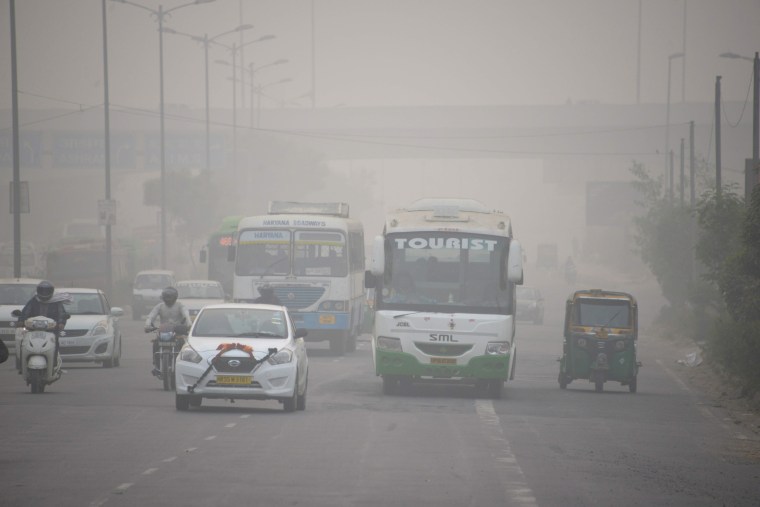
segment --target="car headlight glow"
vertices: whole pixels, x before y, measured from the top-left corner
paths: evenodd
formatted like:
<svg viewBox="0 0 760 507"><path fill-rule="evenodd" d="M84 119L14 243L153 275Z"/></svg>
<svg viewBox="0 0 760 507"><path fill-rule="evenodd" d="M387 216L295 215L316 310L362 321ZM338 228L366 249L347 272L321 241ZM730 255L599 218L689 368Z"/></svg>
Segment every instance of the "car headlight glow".
<svg viewBox="0 0 760 507"><path fill-rule="evenodd" d="M181 350L179 355L179 359L183 361L195 363L200 363L202 360L202 356L195 351L191 346L185 345Z"/></svg>
<svg viewBox="0 0 760 507"><path fill-rule="evenodd" d="M107 328L108 326L106 321L99 321L92 330L92 335L94 336L105 335L107 332Z"/></svg>
<svg viewBox="0 0 760 507"><path fill-rule="evenodd" d="M270 364L275 365L280 364L284 364L288 363L292 361L293 355L292 351L288 349L280 349L276 354L272 356L267 360Z"/></svg>
<svg viewBox="0 0 760 507"><path fill-rule="evenodd" d="M401 352L402 348L401 343L399 338L379 336L377 339L377 348L383 350L397 352Z"/></svg>
<svg viewBox="0 0 760 507"><path fill-rule="evenodd" d="M509 342L488 342L486 349L486 355L506 355L509 351Z"/></svg>

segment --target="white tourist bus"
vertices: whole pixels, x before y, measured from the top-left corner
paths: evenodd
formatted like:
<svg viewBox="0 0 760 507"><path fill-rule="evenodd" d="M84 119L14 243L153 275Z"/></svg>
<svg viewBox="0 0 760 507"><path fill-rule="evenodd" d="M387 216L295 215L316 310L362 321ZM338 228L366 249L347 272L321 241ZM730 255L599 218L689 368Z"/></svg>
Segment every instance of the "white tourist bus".
<svg viewBox="0 0 760 507"><path fill-rule="evenodd" d="M366 287L375 289L375 315L372 342L375 373L383 378L383 393L391 393L401 386L427 380L471 382L494 398L500 397L504 382L514 377L516 352L515 331L515 286L523 283L522 246L513 238L510 218L502 212L492 210L472 199L422 199L387 216L382 236L375 237L371 267L366 277Z"/></svg>
<svg viewBox="0 0 760 507"><path fill-rule="evenodd" d="M307 341L329 341L331 351L339 355L355 349L356 337L360 331L365 296L364 281L364 238L362 223L349 217L349 206L345 203L305 203L274 201L269 204L268 214L243 218L238 224L236 244L233 249L235 264L233 283L233 299L238 302L253 302L260 294L261 286L269 285L294 319L296 327L308 329Z"/></svg>

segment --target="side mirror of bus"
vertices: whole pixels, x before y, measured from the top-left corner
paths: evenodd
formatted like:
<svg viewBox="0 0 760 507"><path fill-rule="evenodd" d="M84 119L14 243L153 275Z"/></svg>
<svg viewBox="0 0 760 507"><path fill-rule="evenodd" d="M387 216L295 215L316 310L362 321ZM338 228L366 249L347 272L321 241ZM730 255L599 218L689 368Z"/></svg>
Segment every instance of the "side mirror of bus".
<svg viewBox="0 0 760 507"><path fill-rule="evenodd" d="M364 287L368 289L372 289L376 288L377 284L377 281L375 276L370 270L365 271Z"/></svg>
<svg viewBox="0 0 760 507"><path fill-rule="evenodd" d="M207 252L205 248L202 248L199 255L199 262L202 263L206 263L207 257Z"/></svg>
<svg viewBox="0 0 760 507"><path fill-rule="evenodd" d="M235 261L236 253L236 248L233 244L228 247L227 255L227 259L230 263Z"/></svg>
<svg viewBox="0 0 760 507"><path fill-rule="evenodd" d="M370 270L373 275L380 276L385 272L386 263L385 254L385 239L381 236L376 236L373 241L373 256L370 265Z"/></svg>
<svg viewBox="0 0 760 507"><path fill-rule="evenodd" d="M513 239L510 241L509 254L507 262L507 277L508 281L522 286L524 280L522 248L518 240Z"/></svg>

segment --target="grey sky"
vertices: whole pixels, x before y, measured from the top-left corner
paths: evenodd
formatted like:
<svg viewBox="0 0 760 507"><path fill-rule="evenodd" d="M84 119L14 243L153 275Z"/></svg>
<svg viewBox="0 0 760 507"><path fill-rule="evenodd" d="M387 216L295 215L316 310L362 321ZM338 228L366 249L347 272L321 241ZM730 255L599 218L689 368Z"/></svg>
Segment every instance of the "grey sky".
<svg viewBox="0 0 760 507"><path fill-rule="evenodd" d="M638 0L315 0L317 106L448 105L497 104L555 104L567 101L599 101L605 103L635 103ZM74 104L93 105L102 102L101 0L16 0L19 70L20 107L75 108ZM725 50L751 56L760 48L760 0L687 0L686 101L712 101L716 75L721 75L725 100L745 100L751 74L751 62L717 58ZM293 82L270 87L267 93L285 102L305 94L311 89L311 0L242 0L243 22L256 25L244 35L246 42L267 33L278 38L245 47L245 60L260 65L285 57L291 62L259 72L260 83L292 78ZM158 26L144 10L108 1L110 94L114 104L151 108L158 105ZM684 0L643 0L641 95L642 103L665 102L668 55L681 51ZM164 35L165 95L167 103L203 107L203 47L184 37ZM217 0L212 4L187 7L175 11L166 26L186 33L215 35L240 25L241 0ZM10 37L8 0L0 0L0 108L10 108ZM211 106L228 108L232 106L230 68L211 63ZM681 101L681 63L673 60L672 101ZM219 47L211 53L210 60L229 59L229 53ZM183 4L182 0L165 0L164 9ZM219 39L228 44L239 41L237 34ZM156 9L159 2L139 1ZM275 105L264 100L263 107Z"/></svg>

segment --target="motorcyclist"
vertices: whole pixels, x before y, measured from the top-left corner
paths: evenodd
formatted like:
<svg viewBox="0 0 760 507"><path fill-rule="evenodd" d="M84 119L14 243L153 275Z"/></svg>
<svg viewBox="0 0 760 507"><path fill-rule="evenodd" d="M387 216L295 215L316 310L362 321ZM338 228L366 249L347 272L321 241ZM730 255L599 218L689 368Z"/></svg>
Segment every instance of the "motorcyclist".
<svg viewBox="0 0 760 507"><path fill-rule="evenodd" d="M55 346L56 368L59 368L62 361L59 352L59 341L60 331L64 329L66 323L70 316L65 310L63 305L64 301L69 301L70 297L66 294L61 294L54 297L55 287L51 282L44 280L38 283L35 294L26 304L21 311L18 321L22 323L29 318L41 316L47 317L55 321L57 325L54 332L55 336Z"/></svg>
<svg viewBox="0 0 760 507"><path fill-rule="evenodd" d="M145 332L150 333L156 329L155 321L158 317L160 325L167 324L173 326L184 326L189 329L191 322L190 316L188 310L181 302L177 301L178 297L178 292L176 288L172 287L167 287L162 290L161 297L162 302L158 303L150 312L145 322ZM153 356L154 368L151 373L155 376L160 376L160 359L158 353L159 344L157 339L153 337ZM180 341L185 337L179 334L175 337Z"/></svg>
<svg viewBox="0 0 760 507"><path fill-rule="evenodd" d="M282 306L282 302L276 295L274 292L274 288L269 284L265 284L259 288L260 295L258 298L254 299L254 303L270 304L275 305Z"/></svg>
<svg viewBox="0 0 760 507"><path fill-rule="evenodd" d="M571 284L575 282L577 276L575 265L572 259L572 257L568 256L565 263L565 278L567 282Z"/></svg>

